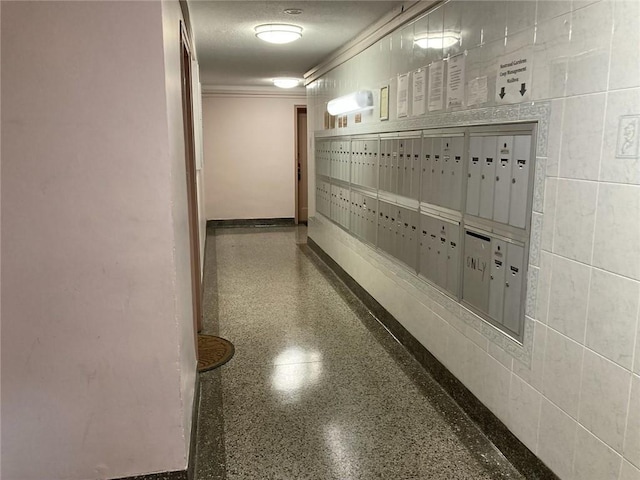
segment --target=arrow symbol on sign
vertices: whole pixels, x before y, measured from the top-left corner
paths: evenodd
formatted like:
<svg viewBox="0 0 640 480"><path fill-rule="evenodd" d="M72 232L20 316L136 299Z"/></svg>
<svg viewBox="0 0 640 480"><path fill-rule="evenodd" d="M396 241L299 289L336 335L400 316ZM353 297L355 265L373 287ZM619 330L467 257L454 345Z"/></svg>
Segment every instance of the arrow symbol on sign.
<svg viewBox="0 0 640 480"><path fill-rule="evenodd" d="M526 83L522 83L521 85L521 89L520 90L521 96L525 96L524 95L526 91Z"/></svg>
<svg viewBox="0 0 640 480"><path fill-rule="evenodd" d="M503 99L505 95L505 87L501 87L501 90L499 94L500 98Z"/></svg>

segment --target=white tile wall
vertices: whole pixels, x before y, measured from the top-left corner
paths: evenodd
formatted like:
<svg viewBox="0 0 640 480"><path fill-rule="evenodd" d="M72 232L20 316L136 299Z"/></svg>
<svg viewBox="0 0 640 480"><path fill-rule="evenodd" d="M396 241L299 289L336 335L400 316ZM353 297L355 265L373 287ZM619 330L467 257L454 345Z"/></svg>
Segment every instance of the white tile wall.
<svg viewBox="0 0 640 480"><path fill-rule="evenodd" d="M557 256L553 260L551 271L551 279L549 299L549 315L547 321L548 325L579 343L583 342L585 332L587 315L587 303L589 292L589 284L591 272L591 268L587 265Z"/></svg>
<svg viewBox="0 0 640 480"><path fill-rule="evenodd" d="M395 119L396 76L466 49L467 80L486 75L489 93L481 118L492 118L485 109L494 107L497 57L522 46L533 46L532 100L550 102L550 115L538 155L540 164L545 165L546 181L536 204L536 222L541 222L540 250L533 252L532 261L539 267L535 303L527 307L533 327L527 353L517 357L515 348L499 344L493 328L469 321L469 314L450 308L433 295L407 295L397 273L354 254L339 236L345 233L322 223L312 223L308 234L340 262L352 268L360 261L362 265L351 272L366 287L535 453L562 479L640 480L640 224L640 157L619 155L620 121L622 116L640 117L640 1L634 0L532 1L451 1L371 46L361 57L330 72L309 89L315 110L313 130L321 130L326 100L360 87L375 89L390 83L390 122L381 125L388 129ZM410 35L460 28L462 42L446 51L414 49ZM364 121L378 125L378 111ZM420 309L405 305L412 302L420 303Z"/></svg>
<svg viewBox="0 0 640 480"><path fill-rule="evenodd" d="M640 469L640 377L634 375L632 379L632 383L630 399L625 438L624 443L623 452L628 461Z"/></svg>
<svg viewBox="0 0 640 480"><path fill-rule="evenodd" d="M610 448L604 443L588 431L579 425L577 429L576 447L574 465L574 474L573 478L583 480L591 480L614 479L617 477L621 465L622 457Z"/></svg>
<svg viewBox="0 0 640 480"><path fill-rule="evenodd" d="M587 320L586 343L588 347L629 370L632 368L636 329L638 308L640 301L640 283L633 280L593 268L591 280L591 293Z"/></svg>
<svg viewBox="0 0 640 480"><path fill-rule="evenodd" d="M580 393L580 407L579 420L581 424L595 434L618 452L622 452L629 401L629 395L631 380L631 373L590 350L585 350L582 377L582 389Z"/></svg>

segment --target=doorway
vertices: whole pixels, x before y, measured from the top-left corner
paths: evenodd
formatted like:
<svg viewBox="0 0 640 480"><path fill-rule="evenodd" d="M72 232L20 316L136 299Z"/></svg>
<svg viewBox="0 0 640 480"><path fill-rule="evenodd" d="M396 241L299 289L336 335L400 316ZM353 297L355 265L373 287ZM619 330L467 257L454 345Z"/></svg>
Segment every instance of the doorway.
<svg viewBox="0 0 640 480"><path fill-rule="evenodd" d="M307 163L307 110L306 106L295 105L295 179L295 224L301 223L306 224L308 220L308 186Z"/></svg>
<svg viewBox="0 0 640 480"><path fill-rule="evenodd" d="M185 160L187 195L190 248L191 279L194 333L195 346L197 352L197 333L202 330L202 292L200 270L200 248L196 174L193 111L191 53L188 40L183 23L181 23L181 78L185 152Z"/></svg>

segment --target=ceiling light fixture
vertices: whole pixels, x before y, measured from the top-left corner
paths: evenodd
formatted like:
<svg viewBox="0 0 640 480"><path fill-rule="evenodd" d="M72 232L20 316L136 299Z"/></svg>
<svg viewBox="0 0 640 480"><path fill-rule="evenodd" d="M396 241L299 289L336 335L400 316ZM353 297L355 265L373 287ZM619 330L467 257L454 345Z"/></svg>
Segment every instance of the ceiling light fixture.
<svg viewBox="0 0 640 480"><path fill-rule="evenodd" d="M289 77L279 77L272 79L273 83L276 87L288 89L286 88L293 88L299 85L301 79Z"/></svg>
<svg viewBox="0 0 640 480"><path fill-rule="evenodd" d="M264 24L255 27L256 36L262 40L270 43L281 44L290 43L302 37L302 28L294 25L280 24Z"/></svg>
<svg viewBox="0 0 640 480"><path fill-rule="evenodd" d="M284 10L284 13L290 15L298 15L303 13L303 11L302 9L294 8L288 8Z"/></svg>
<svg viewBox="0 0 640 480"><path fill-rule="evenodd" d="M460 33L450 30L445 30L444 32L420 34L414 37L414 43L419 47L425 49L436 49L447 48L452 46L459 42L461 37Z"/></svg>
<svg viewBox="0 0 640 480"><path fill-rule="evenodd" d="M328 102L327 107L328 114L337 115L345 114L357 111L366 110L373 108L373 95L371 91L367 90L355 92L339 97Z"/></svg>

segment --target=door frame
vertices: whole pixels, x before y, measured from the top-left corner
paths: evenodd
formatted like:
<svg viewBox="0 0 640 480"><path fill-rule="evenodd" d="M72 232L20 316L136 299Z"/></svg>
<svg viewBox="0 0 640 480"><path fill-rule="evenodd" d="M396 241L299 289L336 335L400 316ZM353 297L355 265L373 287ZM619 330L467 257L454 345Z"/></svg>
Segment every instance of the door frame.
<svg viewBox="0 0 640 480"><path fill-rule="evenodd" d="M180 65L183 123L185 154L185 173L187 201L190 254L191 281L193 316L194 338L196 353L197 357L198 332L202 330L202 282L200 260L200 243L199 220L197 189L197 175L196 164L194 114L192 83L192 55L189 40L184 23L180 21Z"/></svg>
<svg viewBox="0 0 640 480"><path fill-rule="evenodd" d="M307 113L307 105L297 104L294 107L294 182L295 202L294 219L296 226L299 222L299 192L298 169L299 157L298 159L299 145L299 123L298 121L300 113ZM303 173L308 175L307 170ZM306 144L304 148L307 148Z"/></svg>

